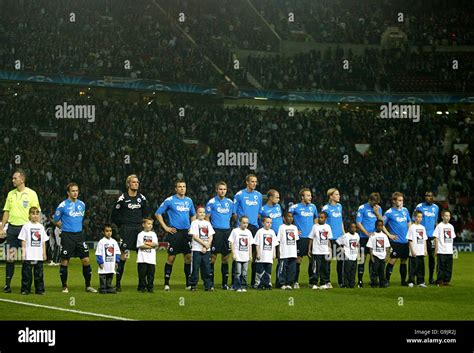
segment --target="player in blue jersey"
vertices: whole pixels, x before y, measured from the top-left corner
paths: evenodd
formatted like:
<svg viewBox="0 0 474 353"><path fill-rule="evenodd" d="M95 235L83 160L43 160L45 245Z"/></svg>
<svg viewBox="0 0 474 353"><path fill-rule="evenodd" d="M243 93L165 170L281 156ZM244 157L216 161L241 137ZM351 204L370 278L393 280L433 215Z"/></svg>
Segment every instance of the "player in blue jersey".
<svg viewBox="0 0 474 353"><path fill-rule="evenodd" d="M165 292L170 290L169 283L175 258L177 254L183 254L184 258L184 270L186 281L186 289L190 291L189 279L191 272L191 248L190 246L191 238L188 233L190 227L190 223L196 218L196 214L193 202L189 197L185 196L186 192L186 183L182 180L175 181L175 188L176 194L169 197L161 204L155 213L156 218L160 224L167 233L168 249L168 256L164 271L165 284L164 288ZM164 222L163 213L167 213L169 222L169 226Z"/></svg>
<svg viewBox="0 0 474 353"><path fill-rule="evenodd" d="M62 285L62 293L69 293L67 284L68 274L68 265L71 257L80 257L83 267L83 274L85 281L86 291L95 293L98 291L90 286L92 273L89 256L89 249L85 241L85 236L82 231L83 229L83 221L86 208L85 203L78 199L79 189L77 183L69 183L67 186L67 192L68 198L59 204L53 216L53 222L57 227L61 229L61 246L60 255L61 259L60 274Z"/></svg>
<svg viewBox="0 0 474 353"><path fill-rule="evenodd" d="M311 204L312 198L311 190L307 188L300 189L299 195L301 202L293 205L289 208L289 212L293 214L294 222L298 230L300 239L297 242L297 248L296 273L294 289L299 289L300 287L298 282L299 278L300 267L304 256L308 256L309 236L312 230L313 224L317 223L318 215L317 207L312 202ZM309 257L308 272L308 278L311 278L313 272L312 269L312 259Z"/></svg>
<svg viewBox="0 0 474 353"><path fill-rule="evenodd" d="M336 241L341 236L346 233L344 228L342 214L342 205L339 203L340 199L340 195L339 191L335 188L331 188L327 191L327 195L329 199L328 203L321 209L327 213L327 218L326 222L331 228L333 236L332 242L333 246L332 254L334 254L337 262L337 270L338 284L340 288L344 287L343 274L344 255L343 250L343 246L339 245ZM330 266L329 268L329 276L330 274Z"/></svg>
<svg viewBox="0 0 474 353"><path fill-rule="evenodd" d="M246 175L246 188L237 192L234 197L234 213L233 217L238 227L240 217L244 216L248 217L249 223L248 230L249 228L254 238L259 227L258 218L262 205L262 194L255 189L257 185L257 177L253 174ZM256 256L256 247L254 243L252 246L252 263L251 267L252 271L251 278L251 286L253 287L255 284L256 266L255 262Z"/></svg>
<svg viewBox="0 0 474 353"><path fill-rule="evenodd" d="M435 284L433 276L435 267L435 257L434 253L435 247L434 238L433 236L434 230L438 223L439 207L433 203L434 196L432 191L427 191L425 194L425 202L421 203L417 205L414 212L418 211L422 212L423 217L421 223L425 227L427 234L428 238L427 243L427 247L429 267L429 284ZM414 216L412 218L414 221Z"/></svg>
<svg viewBox="0 0 474 353"><path fill-rule="evenodd" d="M274 189L270 189L267 193L267 203L262 206L260 211L259 218L261 227L263 227L261 221L264 217L268 217L272 219L272 228L275 232L275 234L278 234L279 228L283 223L282 210L279 204L280 199L280 195L278 191ZM280 289L280 282L278 276L279 272L277 267L276 283L275 287Z"/></svg>
<svg viewBox="0 0 474 353"><path fill-rule="evenodd" d="M211 248L211 274L210 272L212 288L214 285L214 265L218 254L222 255L221 263L222 285L222 289L228 290L229 265L228 264L231 250L230 248L228 239L231 232L231 226L230 221L234 211L234 204L232 200L225 197L227 192L227 184L223 181L221 181L216 184L216 191L217 195L208 201L205 208L206 214L206 220L210 221L215 233L213 237Z"/></svg>
<svg viewBox="0 0 474 353"><path fill-rule="evenodd" d="M372 236L376 231L376 220L383 220L383 214L382 209L380 206L381 198L379 192L372 192L369 196L368 202L360 206L359 206L356 219L357 226L360 231L360 257L358 267L358 287L363 288L363 278L365 263L369 262L369 276L371 275L372 261L366 261L368 256L370 260L370 252L367 245L370 236Z"/></svg>
<svg viewBox="0 0 474 353"><path fill-rule="evenodd" d="M400 263L401 286L409 286L406 281L407 275L407 262L409 255L409 248L408 241L406 237L411 223L410 215L407 208L403 207L404 197L401 192L394 192L392 195L392 201L393 207L386 211L383 218L385 224L384 231L391 240L391 245L392 249L389 262L386 268L386 279L388 283L395 264L398 258L400 258L401 265Z"/></svg>

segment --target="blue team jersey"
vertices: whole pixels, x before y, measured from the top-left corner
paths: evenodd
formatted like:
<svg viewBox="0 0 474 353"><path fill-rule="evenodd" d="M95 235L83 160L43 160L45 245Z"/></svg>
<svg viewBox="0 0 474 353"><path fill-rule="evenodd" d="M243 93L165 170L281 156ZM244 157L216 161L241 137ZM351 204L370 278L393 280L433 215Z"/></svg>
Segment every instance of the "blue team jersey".
<svg viewBox="0 0 474 353"><path fill-rule="evenodd" d="M86 208L85 203L77 199L76 202L72 202L69 198L60 203L57 208L52 219L56 222L61 221L62 224L61 229L64 232L81 232L83 225L83 220Z"/></svg>
<svg viewBox="0 0 474 353"><path fill-rule="evenodd" d="M359 207L356 218L356 223L361 223L367 231L367 232L372 233L376 232L376 225L377 217L372 207L369 203L365 203ZM362 232L360 232L360 238L367 238L367 236ZM382 209L380 209L381 216L383 213Z"/></svg>
<svg viewBox="0 0 474 353"><path fill-rule="evenodd" d="M255 190L249 193L247 189L243 189L236 193L234 200L235 208L234 212L237 216L237 227L240 225L239 218L244 215L249 218L249 223L258 228L258 215L261 209L262 205L262 194Z"/></svg>
<svg viewBox="0 0 474 353"><path fill-rule="evenodd" d="M318 211L315 205L311 203L307 205L301 204L303 203L299 203L291 206L289 212L293 214L295 224L297 228L301 233L300 238L307 238L310 234L314 223L314 219L318 217Z"/></svg>
<svg viewBox="0 0 474 353"><path fill-rule="evenodd" d="M196 214L194 206L192 200L188 197L180 198L175 195L169 197L160 205L155 214L163 215L163 213L167 212L169 220L169 226L178 229L189 229L190 225L190 217Z"/></svg>
<svg viewBox="0 0 474 353"><path fill-rule="evenodd" d="M332 205L328 203L321 209L329 215L326 222L331 228L333 235L333 240L337 239L343 235L342 224L343 226L342 211L342 205L338 203L336 205Z"/></svg>
<svg viewBox="0 0 474 353"><path fill-rule="evenodd" d="M415 211L420 211L424 214L421 223L425 227L428 237L433 237L433 233L437 223L439 211L439 207L435 204L430 205L424 202L416 205ZM414 217L412 219L414 222Z"/></svg>
<svg viewBox="0 0 474 353"><path fill-rule="evenodd" d="M272 206L268 206L268 204L266 204L261 207L260 214L260 222L262 227L264 226L262 225L261 221L263 217L270 217L272 220L272 225L271 229L273 229L274 230L276 234L278 234L278 230L281 225L283 224L282 211L281 207L278 203Z"/></svg>
<svg viewBox="0 0 474 353"><path fill-rule="evenodd" d="M406 237L408 230L408 224L410 221L410 216L408 210L404 207L399 210L393 207L386 211L383 218L384 220L385 226L389 228L391 234L398 236L394 242L401 243L408 243Z"/></svg>
<svg viewBox="0 0 474 353"><path fill-rule="evenodd" d="M234 211L234 205L233 201L228 198L220 199L217 195L215 197L209 200L206 206L206 215L209 215L212 227L216 229L231 229L230 220Z"/></svg>

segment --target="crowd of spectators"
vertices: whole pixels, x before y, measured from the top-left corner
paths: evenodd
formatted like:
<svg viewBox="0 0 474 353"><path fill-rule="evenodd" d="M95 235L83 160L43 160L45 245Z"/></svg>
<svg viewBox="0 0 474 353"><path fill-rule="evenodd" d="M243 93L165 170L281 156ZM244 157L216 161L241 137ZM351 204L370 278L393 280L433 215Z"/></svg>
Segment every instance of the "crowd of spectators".
<svg viewBox="0 0 474 353"><path fill-rule="evenodd" d="M297 54L293 56L267 56L251 54L247 57L246 70L254 76L265 88L281 90L332 91L356 91L385 92L389 93L398 92L472 92L474 88L474 63L471 52L444 52L402 51L398 49L367 49L360 55L355 54L349 49L345 52L340 46L334 49L328 48L323 52L315 50Z"/></svg>
<svg viewBox="0 0 474 353"><path fill-rule="evenodd" d="M0 97L2 112L0 165L4 166L2 172L1 204L11 186L11 174L16 167L24 168L28 175L27 185L37 190L44 213L50 217L56 207L66 196L65 185L72 180L80 185L80 197L88 206L85 225L89 239L98 238L100 225L108 220L117 196L105 192L111 189L124 190L124 179L133 172L140 176L142 190L155 209L168 196L174 193L174 180L183 177L187 182L189 195L197 205L205 203L214 193L214 184L221 179L229 183L229 197L244 187L244 176L251 171L248 167L217 166L217 154L227 149L234 152L257 152L258 189L264 194L271 188L279 189L284 209L292 202L298 202L298 192L303 186L312 188L315 203L319 209L327 202L325 192L330 186L341 190L345 221L353 219L359 205L366 202L369 192L381 191L384 209L390 207L390 194L397 190L406 193L405 204L410 210L421 201L425 190L436 190L445 183L448 189L449 205L455 214L456 229L473 222L473 189L472 162L468 151L472 149L472 124L467 113L460 112L446 119L423 110L419 123L406 119L380 119L377 111L357 109L345 110L320 109L297 112L290 117L287 110L274 108L264 110L248 107L225 108L205 103L185 106L185 117L179 115L180 104L161 105L111 96L107 98L73 96L63 91L47 90ZM96 115L94 123L83 119L55 119L55 105L65 102L69 104L95 104ZM456 143L471 143L470 148L459 156L458 164L453 164L452 154L444 154L444 137L448 126L458 131ZM369 150L363 155L356 151L355 144L370 144Z"/></svg>
<svg viewBox="0 0 474 353"><path fill-rule="evenodd" d="M408 34L408 44L432 44L434 49L439 44L473 44L472 13L461 9L469 2L461 0L460 6L455 8L440 0L429 4L425 1L327 0L310 1L306 0L210 0L200 1L126 0L113 2L106 0L71 0L47 1L3 0L0 15L0 69L14 71L18 60L22 70L40 73L59 73L84 76L113 76L154 79L166 82L192 83L218 86L224 83L225 74L240 86L252 86L245 73L250 72L264 89L402 92L468 92L473 90L474 66L471 53L407 50L408 46L395 49L379 49L367 48L364 53L356 55L349 50L338 47L323 52L313 51L287 57L282 54L269 57L252 54L235 69L235 49L251 49L279 53L279 39L270 28L269 23L282 38L287 38L290 32L308 32L315 42L363 44L380 44L380 38L386 27L398 20L398 14L402 12L405 20L397 25ZM349 60L350 69L343 68L342 59ZM453 69L452 59L460 61L458 69ZM289 22L289 13L294 15L293 22Z"/></svg>
<svg viewBox="0 0 474 353"><path fill-rule="evenodd" d="M251 0L258 10L273 27L282 38L287 39L296 32L304 32L309 34L314 41L326 43L380 44L382 35L389 26L396 26L406 33L409 43L413 45L474 45L474 31L471 25L474 19L472 11L465 11L472 6L470 0L459 0L454 7L451 2L444 0L362 0L358 1L348 0ZM289 21L291 12L294 21Z"/></svg>

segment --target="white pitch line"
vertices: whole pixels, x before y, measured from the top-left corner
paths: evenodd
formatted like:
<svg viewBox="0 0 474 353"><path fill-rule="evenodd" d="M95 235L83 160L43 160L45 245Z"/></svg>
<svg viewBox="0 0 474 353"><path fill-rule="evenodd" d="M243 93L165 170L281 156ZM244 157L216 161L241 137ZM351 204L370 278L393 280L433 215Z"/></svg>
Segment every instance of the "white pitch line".
<svg viewBox="0 0 474 353"><path fill-rule="evenodd" d="M31 303L12 300L6 299L1 299L0 297L0 302L4 302L16 304L36 307L59 311L68 312L85 315L100 317L123 321L134 321L136 320L122 317L114 316L103 314L96 313L77 310L71 309L61 308L57 307L38 304Z"/></svg>

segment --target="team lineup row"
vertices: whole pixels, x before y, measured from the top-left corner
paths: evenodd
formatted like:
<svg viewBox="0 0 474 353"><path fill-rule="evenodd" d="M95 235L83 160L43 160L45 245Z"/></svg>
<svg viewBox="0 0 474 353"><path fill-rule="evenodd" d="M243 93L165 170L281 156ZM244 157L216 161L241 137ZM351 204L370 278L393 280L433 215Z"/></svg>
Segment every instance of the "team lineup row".
<svg viewBox="0 0 474 353"><path fill-rule="evenodd" d="M183 254L186 289L195 291L201 269L205 290L214 290L214 264L219 253L221 257L222 289L246 290L247 263L251 262L251 288L272 289L271 278L273 259L278 256L276 287L284 289L299 288L300 265L305 255L309 257L308 274L311 288L332 289L330 278L330 261L333 255L337 262L337 279L339 287L354 287L356 271L358 275L358 287L363 287L363 277L366 257L370 256L369 266L370 286L388 287L395 262L400 259L401 285L425 287L424 256L429 258L429 283L434 284L435 257L437 257L437 285L448 285L451 279L454 229L449 222L451 212L443 211L442 222L438 224L438 206L433 203L433 192L425 193L425 201L417 206L412 216L403 205L403 194L396 192L392 195L393 206L384 213L379 205L381 201L379 193L370 194L368 202L359 207L356 220L346 233L343 222L339 191L333 187L327 191L329 201L320 212L312 202L311 190L304 188L299 192L300 202L293 205L284 214L279 203L279 193L275 190L269 190L267 203L263 204L262 194L256 190L257 177L251 174L246 177L246 188L236 193L233 201L226 197L227 187L225 182L216 183L216 196L209 200L205 207L195 208L191 199L186 196L186 183L180 179L175 184L176 194L166 198L156 211L154 216L167 233L168 255L164 270L164 290L170 291L170 279L176 255ZM107 224L103 229L103 236L96 249L101 294L121 291L121 282L129 250L136 250L139 276L138 291L153 291L158 239L154 231L146 197L138 192L140 179L135 175L129 175L126 180L127 192L120 195L113 209L111 219L119 229L118 243L112 237L112 226ZM0 231L0 238L6 238L7 248L6 284L3 291L9 294L17 256L17 249L23 248L22 293L29 294L34 276L36 293L43 293L42 269L45 252L44 244L48 237L39 221L40 207L36 193L25 186L25 173L20 170L13 174L12 182L15 188L7 195ZM89 255L82 228L86 205L78 199L79 187L75 182L67 185L68 198L60 203L53 216L53 222L61 230L60 275L63 291L67 294L68 265L71 257L80 257L87 292L97 292L90 284L92 274ZM229 288L229 261L232 257L232 282ZM407 263L409 258L410 274L407 282ZM112 278L116 273L116 285L112 287ZM236 228L231 228L232 220L236 222Z"/></svg>

